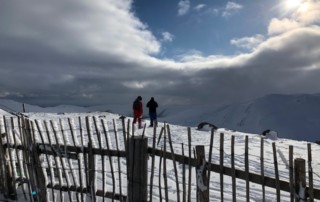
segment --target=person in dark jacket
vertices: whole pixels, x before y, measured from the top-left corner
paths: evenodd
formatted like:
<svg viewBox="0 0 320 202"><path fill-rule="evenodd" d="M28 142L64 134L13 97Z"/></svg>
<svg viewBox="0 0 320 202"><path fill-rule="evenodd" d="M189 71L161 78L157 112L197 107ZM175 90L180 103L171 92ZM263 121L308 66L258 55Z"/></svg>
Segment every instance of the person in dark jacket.
<svg viewBox="0 0 320 202"><path fill-rule="evenodd" d="M142 101L142 97L140 96L138 96L133 103L133 116L134 114L133 124L135 124L138 119L139 128L142 128L142 122L141 124L142 119L143 109Z"/></svg>
<svg viewBox="0 0 320 202"><path fill-rule="evenodd" d="M153 97L152 96L150 100L147 104L148 109L149 108L150 125L150 127L153 127L154 123L156 127L157 125L157 113L156 108L158 107L158 103L155 101Z"/></svg>

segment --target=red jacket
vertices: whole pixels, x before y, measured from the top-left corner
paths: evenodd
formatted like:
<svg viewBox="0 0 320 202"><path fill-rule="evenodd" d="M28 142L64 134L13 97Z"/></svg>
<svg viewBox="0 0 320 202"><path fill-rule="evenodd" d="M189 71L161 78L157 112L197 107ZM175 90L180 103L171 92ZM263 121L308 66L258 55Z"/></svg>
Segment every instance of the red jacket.
<svg viewBox="0 0 320 202"><path fill-rule="evenodd" d="M143 106L141 101L139 101L139 106L136 110L133 106L134 117L135 116L139 117L142 116L143 112Z"/></svg>

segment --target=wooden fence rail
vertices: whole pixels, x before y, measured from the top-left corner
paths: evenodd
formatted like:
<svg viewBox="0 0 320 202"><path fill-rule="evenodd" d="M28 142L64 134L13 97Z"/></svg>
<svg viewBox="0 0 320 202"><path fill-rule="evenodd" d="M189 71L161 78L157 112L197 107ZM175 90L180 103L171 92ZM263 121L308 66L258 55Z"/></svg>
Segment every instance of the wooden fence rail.
<svg viewBox="0 0 320 202"><path fill-rule="evenodd" d="M260 156L261 174L249 173L248 144L248 136L245 137L244 170L235 169L234 160L234 136L231 137L231 163L230 167L224 164L224 134L220 133L219 164L211 163L214 133L212 130L209 151L209 159L206 160L204 146L198 145L192 158L191 129L188 127L188 157L184 153L184 145L182 144L182 153L178 154L174 151L170 129L167 124L162 128L158 137L155 127L153 131L152 145L148 147L146 136L134 136L134 129L130 130L130 119L126 128L124 119L121 120L123 141L121 145L117 135L118 129L114 119L110 124L112 129L109 129L106 120L93 117L80 118L77 125L69 119L58 122L8 118L3 116L3 126L0 132L3 136L0 140L0 192L8 198L17 199L17 188L21 187L23 198L27 201L48 201L67 200L85 201L85 197L89 197L92 201L109 199L121 201L148 201L152 201L155 190L154 179L158 179L158 195L160 200L191 201L192 179L191 171L193 167L196 175L197 201L210 201L210 172L219 173L220 180L214 178L214 182L220 183L221 202L224 200L224 179L226 175L232 178L232 199L236 201L236 179L244 180L246 189L245 193L246 199L250 200L250 183L260 184L262 188L262 201L265 201L265 187L275 188L276 192L276 200L281 201L281 190L290 193L291 201L308 197L310 201L320 198L320 190L313 187L311 145L308 143L308 159L293 159L293 147L289 146L289 182L279 179L278 166L275 143L272 144L275 174L275 178L266 176L263 169L264 163L264 142L261 138L261 151ZM168 194L168 160L173 166L176 194L174 199ZM163 134L163 143L160 150L155 144L158 138L158 143ZM309 179L308 187L306 181L305 161L307 162ZM156 156L159 163L157 176L154 170ZM179 178L177 164L183 164L182 171ZM146 168L149 156L151 156L151 168ZM146 176L140 174L147 174L151 172L149 185ZM141 140L145 143L138 143L133 140ZM110 131L114 133L114 137L109 136ZM97 178L101 179L101 183L97 184ZM123 178L129 183L123 183ZM166 144L169 143L169 152ZM189 173L185 172L188 166ZM108 186L107 181L112 181ZM144 151L142 145L146 146ZM125 169L120 168L124 165ZM143 178L134 178L138 176Z"/></svg>

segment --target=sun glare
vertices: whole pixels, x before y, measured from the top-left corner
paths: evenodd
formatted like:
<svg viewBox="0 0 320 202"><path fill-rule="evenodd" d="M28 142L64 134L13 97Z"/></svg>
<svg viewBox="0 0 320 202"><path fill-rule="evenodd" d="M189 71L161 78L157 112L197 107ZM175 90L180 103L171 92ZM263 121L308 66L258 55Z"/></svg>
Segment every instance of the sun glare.
<svg viewBox="0 0 320 202"><path fill-rule="evenodd" d="M291 9L295 9L297 8L303 3L302 0L285 0L285 5L286 9L291 10Z"/></svg>

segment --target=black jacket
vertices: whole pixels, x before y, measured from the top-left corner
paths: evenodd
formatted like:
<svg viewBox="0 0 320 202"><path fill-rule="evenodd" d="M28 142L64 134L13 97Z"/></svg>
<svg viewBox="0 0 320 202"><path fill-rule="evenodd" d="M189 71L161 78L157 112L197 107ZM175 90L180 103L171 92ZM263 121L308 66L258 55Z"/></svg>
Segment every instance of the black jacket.
<svg viewBox="0 0 320 202"><path fill-rule="evenodd" d="M153 100L155 99L153 98L152 97L148 103L147 102L147 106L149 109L149 113L156 113L156 109L158 106L157 102Z"/></svg>

